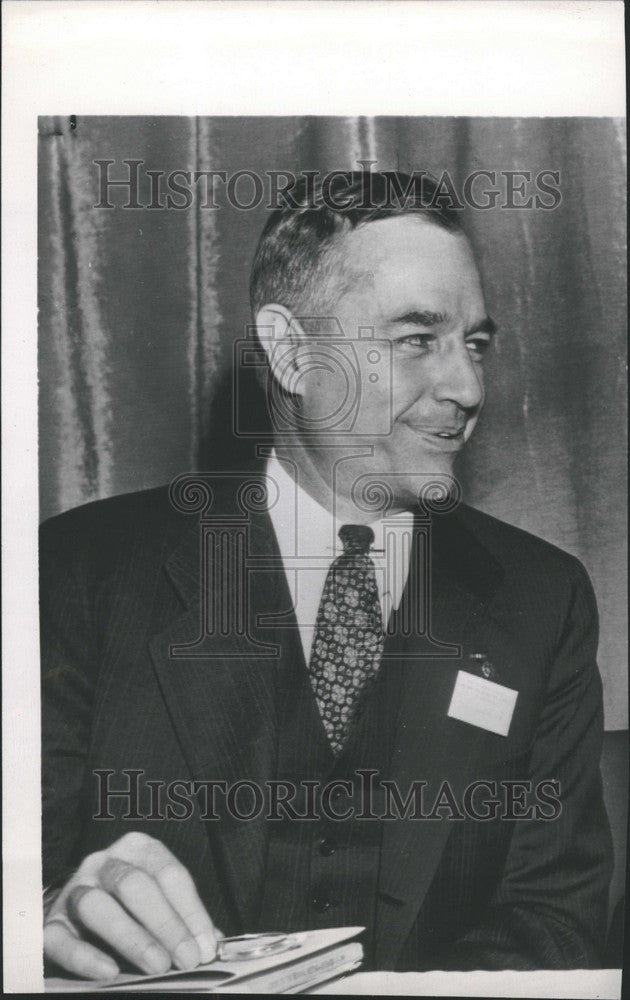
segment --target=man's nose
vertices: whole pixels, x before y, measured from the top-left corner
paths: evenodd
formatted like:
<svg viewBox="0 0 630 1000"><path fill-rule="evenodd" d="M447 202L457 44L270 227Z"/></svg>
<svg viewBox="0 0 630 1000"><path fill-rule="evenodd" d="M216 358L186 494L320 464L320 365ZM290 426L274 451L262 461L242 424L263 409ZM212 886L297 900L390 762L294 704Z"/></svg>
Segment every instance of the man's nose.
<svg viewBox="0 0 630 1000"><path fill-rule="evenodd" d="M436 359L436 367L434 383L434 395L437 400L452 402L461 408L466 410L478 408L484 400L484 389L482 368L480 364L475 362L471 356L469 348L462 344L452 346L442 351Z"/></svg>

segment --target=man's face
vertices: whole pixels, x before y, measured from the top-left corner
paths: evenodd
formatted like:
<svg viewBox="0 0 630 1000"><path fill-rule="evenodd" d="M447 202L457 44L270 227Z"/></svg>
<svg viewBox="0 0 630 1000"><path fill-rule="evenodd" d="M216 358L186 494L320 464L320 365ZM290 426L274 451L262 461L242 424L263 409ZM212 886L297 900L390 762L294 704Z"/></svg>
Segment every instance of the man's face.
<svg viewBox="0 0 630 1000"><path fill-rule="evenodd" d="M311 446L330 452L326 444L368 445L374 450L371 458L345 465L346 477L368 471L389 482L395 496L406 502L418 496L418 473L451 474L455 457L472 433L484 399L482 357L492 337L493 325L487 316L479 275L468 240L415 216L407 216L370 223L343 237L344 270L357 277L332 310L339 322L359 370L360 404L353 429L328 439L323 436ZM344 380L332 371L312 369L302 384L302 411L312 427L338 409ZM391 359L386 370L374 365L374 357L357 338L359 329L372 328L375 340L383 342Z"/></svg>

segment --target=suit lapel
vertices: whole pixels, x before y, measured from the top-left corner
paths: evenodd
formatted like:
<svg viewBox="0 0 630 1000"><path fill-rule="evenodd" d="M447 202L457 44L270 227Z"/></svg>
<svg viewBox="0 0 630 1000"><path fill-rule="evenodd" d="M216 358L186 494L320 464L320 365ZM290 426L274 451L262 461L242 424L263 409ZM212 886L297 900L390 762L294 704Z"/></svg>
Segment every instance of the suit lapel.
<svg viewBox="0 0 630 1000"><path fill-rule="evenodd" d="M277 689L280 657L302 655L287 582L269 515L250 515L246 540L236 527L227 527L207 542L208 564L228 566L222 577L205 574L200 524L193 523L168 561L166 571L185 608L150 643L151 658L192 780L263 783L276 777L278 724ZM445 716L461 659L427 655L427 640L412 635L387 641L386 654L405 657L401 713L395 735L390 774L404 796L413 781L436 776L449 782L455 794L467 784L483 739L483 731ZM487 606L501 577L498 565L455 514L434 520L432 552L432 636L443 643L458 643L466 650L483 647L490 627ZM384 824L377 918L377 964L392 967L416 917L440 859L452 823L447 820L402 820ZM249 821L232 821L222 806L224 798L218 794L216 811L221 817L207 825L218 855L217 871L245 929L255 921L265 870L268 830L264 815ZM216 628L212 636L202 637L203 605L213 607L227 593L233 602L243 590L242 576L229 570L231 554L232 566L254 563L258 566L247 585L247 628ZM258 629L256 621L262 616L283 616L286 626L273 630L277 645L270 644L269 629Z"/></svg>
<svg viewBox="0 0 630 1000"><path fill-rule="evenodd" d="M461 657L435 656L435 644L416 634L391 643L391 654L402 653L404 675L401 708L389 773L404 798L415 781L426 781L434 796L442 781L448 781L458 801L467 785L484 738L484 731L446 717L458 669L465 667L467 654L474 648L485 648L488 604L502 575L498 564L455 515L434 519L431 552L431 632L434 639L461 647ZM395 967L397 957L419 911L442 854L453 822L447 818L430 820L403 818L384 824L377 918L377 967ZM411 600L417 609L420 597L412 579L408 585L412 589ZM416 531L416 556L422 534ZM427 809L434 804L429 790Z"/></svg>
<svg viewBox="0 0 630 1000"><path fill-rule="evenodd" d="M261 614L290 610L290 599L269 516L263 513L250 517L245 537L240 526L220 527L203 541L200 523L193 525L166 564L166 570L186 609L150 642L150 652L161 689L193 781L253 782L264 790L265 782L275 777L277 752L277 673L283 643L274 646L255 624ZM215 801L219 819L208 822L208 831L218 856L217 868L225 895L231 898L245 928L254 918L264 874L268 829L262 809L259 817L246 821L231 818L225 806L225 796L218 791ZM252 808L245 788L237 802L241 814ZM203 635L204 630L219 608L212 635ZM248 576L242 569L257 560L261 567Z"/></svg>

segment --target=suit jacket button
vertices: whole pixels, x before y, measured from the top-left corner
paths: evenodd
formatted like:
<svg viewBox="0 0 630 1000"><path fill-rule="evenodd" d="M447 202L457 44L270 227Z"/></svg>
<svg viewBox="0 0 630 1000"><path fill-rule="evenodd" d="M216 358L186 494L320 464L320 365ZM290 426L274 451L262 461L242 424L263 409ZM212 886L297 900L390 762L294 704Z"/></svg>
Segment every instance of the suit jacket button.
<svg viewBox="0 0 630 1000"><path fill-rule="evenodd" d="M312 907L315 912L323 914L330 908L331 904L330 900L324 899L320 897L314 897L311 902Z"/></svg>

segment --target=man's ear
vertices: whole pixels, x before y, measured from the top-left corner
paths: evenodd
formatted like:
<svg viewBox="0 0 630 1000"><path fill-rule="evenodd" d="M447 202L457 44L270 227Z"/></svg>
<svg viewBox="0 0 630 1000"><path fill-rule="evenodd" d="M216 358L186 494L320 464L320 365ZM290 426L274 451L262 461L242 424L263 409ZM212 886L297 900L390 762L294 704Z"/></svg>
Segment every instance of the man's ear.
<svg viewBox="0 0 630 1000"><path fill-rule="evenodd" d="M257 333L260 344L264 348L271 371L276 381L291 395L301 395L304 389L300 384L300 372L301 350L307 337L301 325L292 312L282 305L273 303L264 305L257 313L255 319Z"/></svg>

